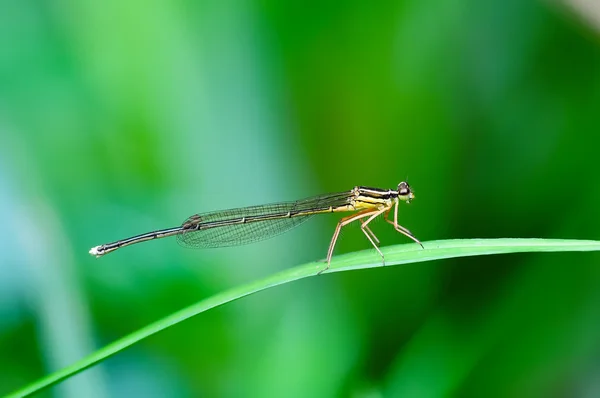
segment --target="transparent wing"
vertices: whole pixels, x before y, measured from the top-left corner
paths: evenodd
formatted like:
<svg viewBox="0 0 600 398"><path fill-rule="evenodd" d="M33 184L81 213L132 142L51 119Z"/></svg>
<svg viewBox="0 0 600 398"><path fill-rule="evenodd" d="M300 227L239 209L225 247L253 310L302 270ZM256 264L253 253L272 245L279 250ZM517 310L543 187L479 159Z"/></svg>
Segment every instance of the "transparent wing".
<svg viewBox="0 0 600 398"><path fill-rule="evenodd" d="M345 192L318 196L293 202L287 202L226 210L194 215L185 220L182 226L183 231L176 237L181 246L194 248L211 248L240 245L267 239L287 231L302 223L314 214L310 212L324 212L331 207L347 205L353 196L351 192Z"/></svg>

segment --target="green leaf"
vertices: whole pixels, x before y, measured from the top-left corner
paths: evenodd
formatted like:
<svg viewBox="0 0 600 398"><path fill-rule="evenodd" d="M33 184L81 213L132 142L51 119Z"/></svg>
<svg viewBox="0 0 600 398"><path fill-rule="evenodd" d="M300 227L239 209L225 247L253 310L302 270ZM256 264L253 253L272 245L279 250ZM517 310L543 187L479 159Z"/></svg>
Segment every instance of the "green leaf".
<svg viewBox="0 0 600 398"><path fill-rule="evenodd" d="M142 340L183 321L210 309L263 290L310 276L316 276L326 265L322 262L314 262L288 269L251 283L228 290L203 300L144 327L114 342L73 364L38 380L7 397L22 397L31 395L60 382L110 357ZM424 242L424 249L413 243L386 247L381 249L385 256L385 265L388 266L459 257L508 253L531 252L600 251L600 241L544 239L466 239ZM372 249L335 257L326 273L381 267L381 257Z"/></svg>

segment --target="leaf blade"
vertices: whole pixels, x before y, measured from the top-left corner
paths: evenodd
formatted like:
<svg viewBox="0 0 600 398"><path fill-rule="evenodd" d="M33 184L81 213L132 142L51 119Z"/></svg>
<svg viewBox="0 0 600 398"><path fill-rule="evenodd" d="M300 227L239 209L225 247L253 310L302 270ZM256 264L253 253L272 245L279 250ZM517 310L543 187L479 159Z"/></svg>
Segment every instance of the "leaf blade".
<svg viewBox="0 0 600 398"><path fill-rule="evenodd" d="M326 265L322 262L312 262L285 270L250 283L227 290L193 304L148 325L102 348L69 366L48 375L7 396L8 397L26 397L52 386L82 371L155 334L208 310L269 288L315 275ZM499 254L534 252L549 252L600 251L600 241L584 240L502 238L504 239L467 239L445 240L424 242L424 249L413 243L390 246L381 249L385 256L387 266L399 265L452 258ZM331 268L323 273L330 273L378 267L382 266L381 257L372 249L335 257L331 264Z"/></svg>

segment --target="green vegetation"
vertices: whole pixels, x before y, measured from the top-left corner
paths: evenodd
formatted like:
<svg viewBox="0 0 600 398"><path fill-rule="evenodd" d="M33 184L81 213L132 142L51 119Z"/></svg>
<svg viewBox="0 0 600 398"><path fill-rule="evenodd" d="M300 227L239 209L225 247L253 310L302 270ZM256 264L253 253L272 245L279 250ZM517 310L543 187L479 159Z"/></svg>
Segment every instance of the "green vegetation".
<svg viewBox="0 0 600 398"><path fill-rule="evenodd" d="M261 280L220 293L174 313L118 340L70 366L37 381L9 396L20 397L31 395L72 376L163 330L208 310L269 288L315 275L325 265L321 262L307 264L283 271ZM382 249L386 259L386 266L397 265L467 256L531 252L592 251L600 251L600 241L555 240L541 239L475 239L467 240L432 241L424 243L425 250L413 244L388 247ZM382 263L373 262L373 250L347 254L335 259L326 273L381 267Z"/></svg>
<svg viewBox="0 0 600 398"><path fill-rule="evenodd" d="M318 1L302 3L262 0L49 2L41 0L0 2L0 89L0 396L59 372L118 340L231 288L299 271L298 267L325 258L339 214L317 216L289 233L247 246L193 251L178 246L175 239L163 239L128 247L98 259L87 254L90 247L136 234L179 225L192 214L303 198L364 185L391 189L407 179L417 198L399 207L399 222L424 242L480 238L600 239L599 183L600 29L594 21L593 2L528 2ZM219 307L158 334L39 394L43 397L333 397L518 397L597 396L600 349L600 253L512 254L455 258L403 267L380 267L379 258L359 228L348 226L336 244L336 271L348 262L368 269L302 279ZM386 250L388 264L403 259L411 243L379 219L370 225ZM429 248L410 255L444 255Z"/></svg>

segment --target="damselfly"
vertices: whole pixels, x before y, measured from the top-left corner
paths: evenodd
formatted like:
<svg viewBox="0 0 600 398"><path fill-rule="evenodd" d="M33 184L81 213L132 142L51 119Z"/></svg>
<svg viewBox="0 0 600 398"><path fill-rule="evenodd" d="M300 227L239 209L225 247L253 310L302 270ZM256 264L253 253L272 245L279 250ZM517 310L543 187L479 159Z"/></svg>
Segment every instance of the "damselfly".
<svg viewBox="0 0 600 398"><path fill-rule="evenodd" d="M176 236L181 246L195 248L211 248L241 245L266 239L287 231L300 224L315 214L339 212L357 212L341 219L338 223L329 246L326 259L327 266L320 273L328 269L341 228L355 221L360 221L362 231L373 245L384 261L384 256L378 246L380 242L368 225L377 217L383 214L386 221L394 226L397 231L408 237L423 247L421 243L409 230L398 224L398 207L400 200L408 203L415 198L408 183L402 181L395 190L388 190L358 186L349 191L317 196L297 201L255 206L197 214L186 219L182 225L178 227L154 231L92 248L88 253L99 257L125 246L153 239ZM393 207L393 221L389 216Z"/></svg>

